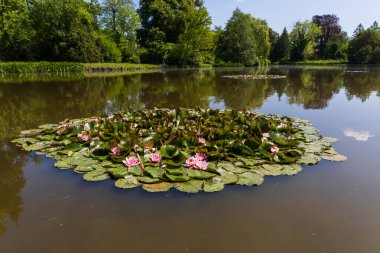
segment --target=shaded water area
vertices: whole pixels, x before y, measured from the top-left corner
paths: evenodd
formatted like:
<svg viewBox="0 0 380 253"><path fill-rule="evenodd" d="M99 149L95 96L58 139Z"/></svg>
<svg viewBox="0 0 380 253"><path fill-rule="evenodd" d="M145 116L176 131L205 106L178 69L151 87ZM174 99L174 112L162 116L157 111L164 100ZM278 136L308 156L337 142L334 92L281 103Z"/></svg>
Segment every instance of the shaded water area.
<svg viewBox="0 0 380 253"><path fill-rule="evenodd" d="M231 68L192 70L170 70L163 73L99 76L45 76L41 77L9 76L0 79L0 252L52 252L56 253L73 252L297 252L380 252L380 152L380 67L274 67L266 70ZM189 195L172 190L161 194L146 193L141 189L121 190L114 187L112 180L96 183L86 182L72 171L61 171L53 167L54 161L19 149L9 142L20 130L32 128L45 123L55 123L67 118L77 118L116 112L126 108L137 109L159 107L174 108L179 107L190 107L247 109L267 113L275 113L311 120L323 135L341 139L334 146L338 152L347 156L349 161L342 163L322 162L315 166L304 167L304 171L293 177L266 178L261 187L228 186L220 193ZM287 79L269 80L235 80L221 77L225 75L254 73L280 75L286 75Z"/></svg>

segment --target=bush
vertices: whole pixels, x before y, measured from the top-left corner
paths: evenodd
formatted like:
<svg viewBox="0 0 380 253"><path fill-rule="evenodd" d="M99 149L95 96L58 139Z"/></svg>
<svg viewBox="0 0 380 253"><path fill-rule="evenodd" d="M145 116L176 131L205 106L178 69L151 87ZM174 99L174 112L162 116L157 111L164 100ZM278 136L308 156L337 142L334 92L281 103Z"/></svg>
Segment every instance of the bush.
<svg viewBox="0 0 380 253"><path fill-rule="evenodd" d="M103 35L101 35L99 39L100 43L102 58L102 62L108 62L117 63L121 62L122 58L121 52L114 41Z"/></svg>

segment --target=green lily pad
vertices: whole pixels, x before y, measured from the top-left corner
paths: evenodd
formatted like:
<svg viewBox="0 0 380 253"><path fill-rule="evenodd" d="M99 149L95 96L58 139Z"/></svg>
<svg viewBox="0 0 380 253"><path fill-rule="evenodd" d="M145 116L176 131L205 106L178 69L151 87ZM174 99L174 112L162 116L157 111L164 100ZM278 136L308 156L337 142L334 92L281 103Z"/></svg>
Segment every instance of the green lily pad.
<svg viewBox="0 0 380 253"><path fill-rule="evenodd" d="M77 166L74 170L76 173L83 174L94 171L96 169L91 166L81 165L82 166Z"/></svg>
<svg viewBox="0 0 380 253"><path fill-rule="evenodd" d="M127 174L128 176L128 170L123 166L117 166L119 167L109 169L108 171L112 176L113 177L118 179L120 178L124 178Z"/></svg>
<svg viewBox="0 0 380 253"><path fill-rule="evenodd" d="M97 170L88 173L83 176L83 179L87 181L91 181L93 182L97 181L101 181L109 179L110 177L107 171L101 170Z"/></svg>
<svg viewBox="0 0 380 253"><path fill-rule="evenodd" d="M176 190L187 193L197 193L202 190L204 181L202 180L189 180L191 181L176 183L174 186Z"/></svg>
<svg viewBox="0 0 380 253"><path fill-rule="evenodd" d="M324 155L323 154L322 159L335 162L343 162L348 160L348 158L342 155L337 154L335 155L328 156Z"/></svg>
<svg viewBox="0 0 380 253"><path fill-rule="evenodd" d="M187 175L192 178L195 179L207 179L211 178L215 176L215 174L204 171L197 170L193 169L188 169L187 171Z"/></svg>
<svg viewBox="0 0 380 253"><path fill-rule="evenodd" d="M31 129L29 130L25 130L20 132L21 135L26 136L35 136L43 132L45 130L43 129Z"/></svg>
<svg viewBox="0 0 380 253"><path fill-rule="evenodd" d="M63 160L58 161L53 165L56 167L60 169L71 169L75 166L68 164L68 160L67 159L63 159Z"/></svg>
<svg viewBox="0 0 380 253"><path fill-rule="evenodd" d="M129 168L127 170L129 174L136 176L142 176L143 173L142 172L141 168L137 166Z"/></svg>
<svg viewBox="0 0 380 253"><path fill-rule="evenodd" d="M185 182L190 180L190 177L184 174L182 175L174 175L167 173L165 173L165 177L171 182Z"/></svg>
<svg viewBox="0 0 380 253"><path fill-rule="evenodd" d="M207 181L204 183L203 190L206 192L215 192L222 191L224 188L224 183L222 182L215 182L211 181Z"/></svg>
<svg viewBox="0 0 380 253"><path fill-rule="evenodd" d="M166 192L170 190L174 185L174 184L166 182L161 182L159 183L149 184L145 184L143 185L143 189L149 192Z"/></svg>
<svg viewBox="0 0 380 253"><path fill-rule="evenodd" d="M150 176L154 178L161 178L163 176L164 172L164 170L160 167L147 167L144 169L144 173L145 172Z"/></svg>
<svg viewBox="0 0 380 253"><path fill-rule="evenodd" d="M321 159L319 156L313 154L307 153L305 153L298 161L299 164L310 165L314 165L318 163Z"/></svg>
<svg viewBox="0 0 380 253"><path fill-rule="evenodd" d="M139 182L143 183L144 184L151 184L160 182L160 179L156 178L152 178L147 176L142 176L144 177L138 177Z"/></svg>
<svg viewBox="0 0 380 253"><path fill-rule="evenodd" d="M252 172L246 172L244 173L239 175L239 179L237 182L237 184L241 185L252 186L256 185L257 186L262 184L264 180L263 178L264 177L260 175Z"/></svg>
<svg viewBox="0 0 380 253"><path fill-rule="evenodd" d="M126 178L119 179L115 182L115 186L122 189L129 189L139 187L141 184L135 176L130 175L128 176L124 177Z"/></svg>

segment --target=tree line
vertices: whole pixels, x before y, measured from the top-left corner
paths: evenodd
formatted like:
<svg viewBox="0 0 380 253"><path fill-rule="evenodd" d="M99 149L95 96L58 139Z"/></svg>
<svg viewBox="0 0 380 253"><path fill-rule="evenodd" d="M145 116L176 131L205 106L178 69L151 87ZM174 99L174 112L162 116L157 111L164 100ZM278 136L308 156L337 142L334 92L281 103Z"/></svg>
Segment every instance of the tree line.
<svg viewBox="0 0 380 253"><path fill-rule="evenodd" d="M202 0L140 0L137 9L132 0L0 0L0 61L62 61L85 62L123 62L165 64L183 66L220 65L243 65L248 66L278 62L285 63L312 60L341 60L356 63L380 63L380 30L377 21L367 30L360 24L351 38L343 30L336 15L316 15L309 21L298 21L289 33L285 28L280 35L269 27L266 21L236 9L224 28L219 27L211 28L212 20Z"/></svg>

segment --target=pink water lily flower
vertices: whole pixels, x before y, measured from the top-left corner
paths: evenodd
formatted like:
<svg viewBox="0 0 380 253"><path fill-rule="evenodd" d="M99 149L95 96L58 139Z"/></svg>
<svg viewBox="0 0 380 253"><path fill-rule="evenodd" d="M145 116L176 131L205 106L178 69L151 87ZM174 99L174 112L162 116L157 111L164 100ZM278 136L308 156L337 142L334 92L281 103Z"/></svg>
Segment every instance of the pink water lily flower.
<svg viewBox="0 0 380 253"><path fill-rule="evenodd" d="M203 153L196 153L196 154L195 158L199 161L203 161L207 159L207 156Z"/></svg>
<svg viewBox="0 0 380 253"><path fill-rule="evenodd" d="M123 162L125 166L130 167L134 167L140 164L139 160L137 159L139 158L137 158L133 156L133 157L126 158Z"/></svg>
<svg viewBox="0 0 380 253"><path fill-rule="evenodd" d="M206 170L208 166L208 163L205 161L196 161L195 167L200 170Z"/></svg>
<svg viewBox="0 0 380 253"><path fill-rule="evenodd" d="M270 134L269 136L269 133L263 133L263 137L265 138L269 138Z"/></svg>
<svg viewBox="0 0 380 253"><path fill-rule="evenodd" d="M197 160L195 157L190 157L186 160L186 164L185 166L189 168L192 168L196 166Z"/></svg>
<svg viewBox="0 0 380 253"><path fill-rule="evenodd" d="M199 143L204 144L206 144L206 142L205 138L198 138Z"/></svg>
<svg viewBox="0 0 380 253"><path fill-rule="evenodd" d="M120 156L121 153L121 149L117 147L115 147L111 149L111 152L114 154L112 155L119 156Z"/></svg>
<svg viewBox="0 0 380 253"><path fill-rule="evenodd" d="M271 147L271 152L273 153L277 153L281 150L276 146L275 145Z"/></svg>
<svg viewBox="0 0 380 253"><path fill-rule="evenodd" d="M162 156L160 154L156 153L155 153L151 155L150 160L152 163L160 163L162 159Z"/></svg>
<svg viewBox="0 0 380 253"><path fill-rule="evenodd" d="M84 141L88 141L91 140L91 136L88 134L78 134L78 138L79 138Z"/></svg>

